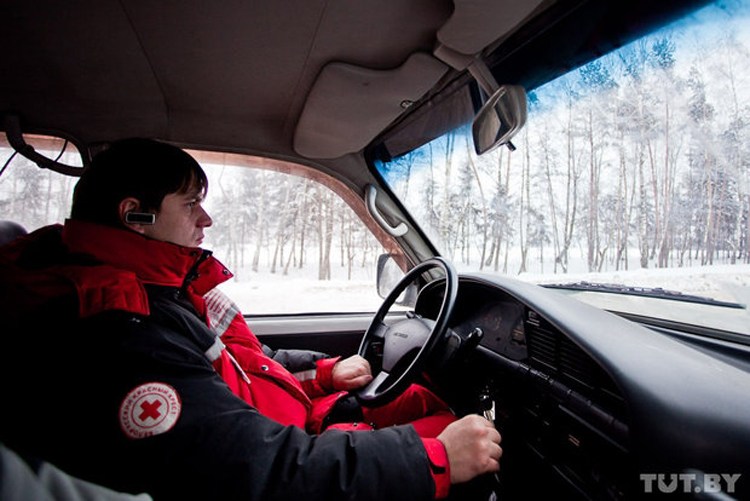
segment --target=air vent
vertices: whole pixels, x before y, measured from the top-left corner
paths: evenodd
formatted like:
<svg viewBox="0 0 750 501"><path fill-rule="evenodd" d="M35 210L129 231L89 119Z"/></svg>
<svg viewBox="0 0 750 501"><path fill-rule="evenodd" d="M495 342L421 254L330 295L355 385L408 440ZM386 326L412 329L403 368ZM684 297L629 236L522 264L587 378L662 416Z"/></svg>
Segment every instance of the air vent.
<svg viewBox="0 0 750 501"><path fill-rule="evenodd" d="M535 362L556 373L558 365L558 357L559 347L558 338L555 333L529 322L527 328L527 340L530 358Z"/></svg>
<svg viewBox="0 0 750 501"><path fill-rule="evenodd" d="M593 389L594 386L598 367L594 365L590 358L576 345L566 337L559 338L559 372L563 375L568 377L585 386L589 389Z"/></svg>
<svg viewBox="0 0 750 501"><path fill-rule="evenodd" d="M598 364L576 344L567 337L563 335L533 311L529 311L525 325L530 365L565 384L581 394L599 401L603 405L613 410L624 408L624 401L612 380Z"/></svg>

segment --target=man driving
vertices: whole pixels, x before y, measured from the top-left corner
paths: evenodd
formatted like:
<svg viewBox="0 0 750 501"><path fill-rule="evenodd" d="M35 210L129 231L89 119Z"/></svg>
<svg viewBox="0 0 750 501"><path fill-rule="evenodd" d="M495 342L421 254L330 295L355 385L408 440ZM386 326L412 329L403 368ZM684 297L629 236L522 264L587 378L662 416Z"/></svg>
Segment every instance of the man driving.
<svg viewBox="0 0 750 501"><path fill-rule="evenodd" d="M0 250L0 270L5 301L2 310L9 323L9 352L24 364L20 377L4 374L13 411L4 413L3 440L15 449L49 460L72 474L127 492L147 492L157 499L374 499L405 500L445 498L452 486L499 469L500 435L489 421L475 414L457 419L437 396L424 387L413 385L404 395L380 408L358 410L361 422L341 410L349 392L372 379L368 362L357 356L342 360L312 353L276 353L261 345L234 304L215 288L233 275L200 244L212 220L202 206L208 182L199 164L182 149L149 139L120 140L96 156L75 187L71 217L63 224L42 228Z"/></svg>

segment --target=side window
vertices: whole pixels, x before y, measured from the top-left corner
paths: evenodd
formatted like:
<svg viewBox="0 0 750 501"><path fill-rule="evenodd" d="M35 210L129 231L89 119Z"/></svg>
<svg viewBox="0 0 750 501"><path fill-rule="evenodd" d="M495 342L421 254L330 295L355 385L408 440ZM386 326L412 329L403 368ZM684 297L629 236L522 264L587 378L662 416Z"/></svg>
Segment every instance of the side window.
<svg viewBox="0 0 750 501"><path fill-rule="evenodd" d="M213 219L213 226L207 230L203 246L214 251L214 255L232 270L235 277L220 287L237 303L245 314L342 313L375 311L382 302L377 290L376 277L378 256L386 252L380 242L359 216L339 194L346 196L346 188L316 174L314 179L307 176L304 167L237 155L214 155L191 152L201 163L209 177L209 190L204 206Z"/></svg>
<svg viewBox="0 0 750 501"><path fill-rule="evenodd" d="M49 169L42 169L30 160L17 153L10 147L4 134L0 133L0 219L8 219L20 224L29 231L48 224L61 223L69 216L70 202L77 177L65 175ZM34 151L47 158L56 160L68 166L83 168L80 154L75 146L61 138L46 136L24 134L23 139L27 144L33 147Z"/></svg>

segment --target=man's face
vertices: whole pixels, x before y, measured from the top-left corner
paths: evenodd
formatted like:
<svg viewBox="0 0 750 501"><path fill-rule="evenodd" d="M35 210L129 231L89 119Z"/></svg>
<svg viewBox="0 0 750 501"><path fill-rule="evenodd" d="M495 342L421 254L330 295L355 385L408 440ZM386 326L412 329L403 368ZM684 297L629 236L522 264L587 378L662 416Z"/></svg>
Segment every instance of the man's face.
<svg viewBox="0 0 750 501"><path fill-rule="evenodd" d="M199 247L204 238L204 229L212 224L212 220L202 206L203 196L201 190L192 190L187 193L178 193L166 195L163 200L153 225L146 225L142 227L145 235L151 238L190 247Z"/></svg>

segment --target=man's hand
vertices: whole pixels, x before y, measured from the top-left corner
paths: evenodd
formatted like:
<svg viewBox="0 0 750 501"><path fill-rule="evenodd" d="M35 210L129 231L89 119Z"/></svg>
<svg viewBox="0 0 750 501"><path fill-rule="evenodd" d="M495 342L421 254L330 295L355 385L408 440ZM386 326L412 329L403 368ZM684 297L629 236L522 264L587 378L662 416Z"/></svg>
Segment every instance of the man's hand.
<svg viewBox="0 0 750 501"><path fill-rule="evenodd" d="M335 390L350 390L362 387L369 383L373 378L370 365L368 361L359 355L355 355L339 361L334 366L332 372L332 382Z"/></svg>
<svg viewBox="0 0 750 501"><path fill-rule="evenodd" d="M460 483L465 482L481 474L499 471L499 460L502 455L501 436L490 421L478 415L468 415L448 425L437 438L443 443L449 460L451 483Z"/></svg>

